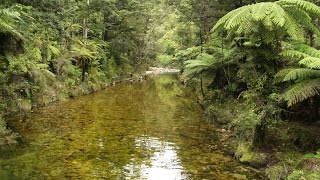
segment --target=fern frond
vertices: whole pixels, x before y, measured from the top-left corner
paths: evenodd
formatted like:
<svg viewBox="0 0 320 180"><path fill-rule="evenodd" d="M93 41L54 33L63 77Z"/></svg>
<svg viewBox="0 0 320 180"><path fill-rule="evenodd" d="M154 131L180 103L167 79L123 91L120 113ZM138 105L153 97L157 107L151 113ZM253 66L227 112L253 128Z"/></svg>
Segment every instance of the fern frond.
<svg viewBox="0 0 320 180"><path fill-rule="evenodd" d="M293 45L293 48L301 52L309 55L310 56L320 58L320 51L316 49L305 44L302 44L301 43Z"/></svg>
<svg viewBox="0 0 320 180"><path fill-rule="evenodd" d="M267 30L270 31L274 30L273 24L270 18L264 18L262 21L262 23Z"/></svg>
<svg viewBox="0 0 320 180"><path fill-rule="evenodd" d="M227 20L224 26L225 29L228 30L232 29L238 26L245 20L249 17L251 16L251 5L247 6L244 6L240 8L236 11L234 12L232 17Z"/></svg>
<svg viewBox="0 0 320 180"><path fill-rule="evenodd" d="M302 58L309 57L309 55L305 53L295 50L294 50L288 49L290 50L284 50L284 51L280 53L280 55L286 58L295 59L301 60Z"/></svg>
<svg viewBox="0 0 320 180"><path fill-rule="evenodd" d="M252 15L253 13L252 18L256 21L260 21L264 19L267 15L268 13L266 12L270 10L268 9L270 8L266 7L267 3L260 3L258 4L254 5L256 6L252 6ZM256 12L260 12L261 13L256 13Z"/></svg>
<svg viewBox="0 0 320 180"><path fill-rule="evenodd" d="M200 53L195 60L189 60L185 62L184 70L183 75L186 77L192 77L197 75L205 71L209 71L215 68L216 68L215 65L218 59L213 56L206 53Z"/></svg>
<svg viewBox="0 0 320 180"><path fill-rule="evenodd" d="M283 95L283 99L287 101L288 106L295 104L311 97L320 93L320 60L319 55L320 57L320 51L316 49L306 45L297 43L299 44L287 44L286 48L291 48L281 53L282 56L300 59L299 64L303 68L290 68L282 70L277 73L275 77L275 82L295 81L295 84L291 86L285 91Z"/></svg>
<svg viewBox="0 0 320 180"><path fill-rule="evenodd" d="M306 68L290 68L279 71L275 76L275 81L278 82L283 82L296 80L303 79L314 78L316 77L320 78L320 71Z"/></svg>
<svg viewBox="0 0 320 180"><path fill-rule="evenodd" d="M307 65L306 67L312 69L320 70L320 61L316 61L318 62L314 62Z"/></svg>
<svg viewBox="0 0 320 180"><path fill-rule="evenodd" d="M2 16L11 17L9 18L14 19L21 20L20 15L20 13L19 12L13 11L10 9L7 8L5 9L0 10L0 18L1 16L4 17Z"/></svg>
<svg viewBox="0 0 320 180"><path fill-rule="evenodd" d="M320 36L320 32L318 28L312 23L312 19L308 13L303 10L298 8L299 7L291 6L284 6L284 9L298 22L308 30Z"/></svg>
<svg viewBox="0 0 320 180"><path fill-rule="evenodd" d="M57 55L61 54L60 53L60 50L56 47L52 45L48 45L48 48L52 54Z"/></svg>
<svg viewBox="0 0 320 180"><path fill-rule="evenodd" d="M316 95L319 95L320 91L320 79L312 79L310 80L305 80L301 81L296 84L292 86L283 94L282 98L286 101L287 101L288 106L291 106L297 103L305 100Z"/></svg>
<svg viewBox="0 0 320 180"><path fill-rule="evenodd" d="M300 40L300 41L304 39L304 34L303 30L299 24L299 20L297 20L296 16L295 18L296 14L295 13L287 13L287 15L285 17L286 22L284 27L286 31L291 38L296 40ZM289 11L293 9L289 8ZM288 12L288 9L284 9L287 11Z"/></svg>
<svg viewBox="0 0 320 180"><path fill-rule="evenodd" d="M22 36L15 28L13 24L14 21L17 20L21 20L20 18L20 14L18 12L12 11L9 9L0 9L0 32L7 33L12 35L16 38L21 39L22 37Z"/></svg>
<svg viewBox="0 0 320 180"><path fill-rule="evenodd" d="M236 30L236 34L240 34L239 35L243 34L247 34L251 32L253 28L254 29L256 27L253 27L257 24L253 23L252 18L253 17L247 17L247 19L239 25L238 29Z"/></svg>
<svg viewBox="0 0 320 180"><path fill-rule="evenodd" d="M278 0L280 1L276 2L277 3L283 4L294 5L300 8L309 13L313 13L312 14L320 16L320 7L310 2L302 0Z"/></svg>
<svg viewBox="0 0 320 180"><path fill-rule="evenodd" d="M223 27L226 22L233 14L232 10L231 12L228 13L217 21L217 22L211 30L212 31L214 32L217 31ZM236 11L235 9L234 11Z"/></svg>
<svg viewBox="0 0 320 180"><path fill-rule="evenodd" d="M284 20L286 20L285 16L286 18L286 13L281 6L275 3L265 3L268 4L269 8L269 11L270 15L269 13L270 18L275 25L279 27L283 27L286 21ZM258 11L257 13L259 13Z"/></svg>
<svg viewBox="0 0 320 180"><path fill-rule="evenodd" d="M218 20L218 21L212 29L212 31L217 31L223 27L226 29L226 24L229 24L228 26L232 26L235 27L235 25L232 25L228 23L230 23L230 19L233 18L233 20L235 23L238 18L237 24L239 25L242 22L239 22L239 19L244 19L244 18L240 16L242 15L240 14L245 15L245 13L242 13L244 11L248 13L250 12L251 5L247 5L234 10L228 13L224 16Z"/></svg>
<svg viewBox="0 0 320 180"><path fill-rule="evenodd" d="M283 82L283 80L288 73L294 69L295 68L285 68L287 69L283 69L278 72L277 73L274 77L274 82L277 83Z"/></svg>
<svg viewBox="0 0 320 180"><path fill-rule="evenodd" d="M230 39L237 35L248 35L253 36L253 34L258 34L262 31L267 30L266 34L271 31L277 29L278 36L285 37L290 37L295 40L303 40L305 34L303 30L307 29L318 35L320 38L320 32L318 28L312 23L311 16L315 14L320 16L320 7L317 6L309 2L301 0L281 0L277 2L263 2L255 4L244 6L230 12L225 16L220 19L212 29L212 31L220 33L222 29L228 32L227 39ZM271 39L266 39L265 43L268 42L273 42L269 40ZM265 36L267 35L261 34L259 36Z"/></svg>
<svg viewBox="0 0 320 180"><path fill-rule="evenodd" d="M320 69L317 67L320 67L320 58L314 57L307 57L305 58L300 61L299 62L300 65L305 66L312 69Z"/></svg>

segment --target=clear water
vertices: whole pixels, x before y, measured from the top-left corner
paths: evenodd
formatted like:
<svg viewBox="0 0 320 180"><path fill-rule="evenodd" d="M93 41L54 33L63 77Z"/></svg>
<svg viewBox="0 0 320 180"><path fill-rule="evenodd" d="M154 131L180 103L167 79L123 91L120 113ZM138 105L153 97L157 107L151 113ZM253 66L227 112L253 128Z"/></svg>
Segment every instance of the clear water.
<svg viewBox="0 0 320 180"><path fill-rule="evenodd" d="M122 84L92 95L76 98L69 101L61 102L37 109L28 116L11 118L10 125L19 131L22 136L23 143L13 151L1 152L0 159L0 180L11 179L148 179L152 180L207 179L263 179L262 172L239 164L232 157L225 155L219 133L215 127L201 119L201 111L191 93L179 84L175 75L162 75L141 83L129 84Z"/></svg>

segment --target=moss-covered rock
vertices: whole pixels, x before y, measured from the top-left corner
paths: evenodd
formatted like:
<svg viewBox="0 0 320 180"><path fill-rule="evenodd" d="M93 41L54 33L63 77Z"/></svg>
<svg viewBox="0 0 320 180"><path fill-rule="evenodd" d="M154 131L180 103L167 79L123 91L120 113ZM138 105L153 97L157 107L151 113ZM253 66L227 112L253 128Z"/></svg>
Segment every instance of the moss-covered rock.
<svg viewBox="0 0 320 180"><path fill-rule="evenodd" d="M257 168L266 166L267 164L267 154L253 150L250 144L240 143L237 148L235 155L236 158L239 159L240 162L249 164L250 165Z"/></svg>
<svg viewBox="0 0 320 180"><path fill-rule="evenodd" d="M267 176L270 180L274 180L285 179L287 172L286 167L282 165L279 164L279 165L272 166L268 168L267 168L265 172Z"/></svg>

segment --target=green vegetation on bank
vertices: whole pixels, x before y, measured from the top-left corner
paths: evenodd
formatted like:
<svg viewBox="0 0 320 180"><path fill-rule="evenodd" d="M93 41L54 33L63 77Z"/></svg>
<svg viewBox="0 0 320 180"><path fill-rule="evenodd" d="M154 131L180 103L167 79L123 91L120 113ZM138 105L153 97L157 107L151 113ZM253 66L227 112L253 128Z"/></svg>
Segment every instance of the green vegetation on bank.
<svg viewBox="0 0 320 180"><path fill-rule="evenodd" d="M320 25L320 2L316 0L283 0L275 1L261 0L154 0L150 1L136 0L54 0L50 1L40 0L2 0L0 6L0 110L2 114L11 112L28 111L34 106L47 104L51 102L96 91L121 78L140 72L151 65L178 67L182 69L182 81L195 90L199 102L205 111L206 118L226 129L237 141L233 154L240 161L254 166L266 168L266 173L270 179L315 179L320 177L319 160L320 142L319 133L320 53L319 49ZM0 118L0 143L3 147L14 144L18 135L7 129L5 122Z"/></svg>
<svg viewBox="0 0 320 180"><path fill-rule="evenodd" d="M50 1L44 0L0 0L0 7L0 116L17 112L29 112L34 106L45 105L51 102L94 92L106 87L113 82L140 72L151 65L156 65L154 61L157 53L155 49L159 46L157 42L165 33L165 25L158 28L158 24L163 24L167 11L172 11L164 1L120 0L54 0ZM0 118L0 144L4 147L14 144L17 135L6 128L6 122Z"/></svg>
<svg viewBox="0 0 320 180"><path fill-rule="evenodd" d="M210 32L205 40L191 48L199 50L189 52L184 64L183 73L184 77L197 92L199 100L206 112L208 120L212 121L231 131L237 142L234 146L233 155L242 162L247 163L253 166L266 168L266 174L271 179L320 179L319 162L317 156L320 145L318 126L319 116L319 61L319 47L318 43L320 35L319 27L320 7L316 5L318 1L313 2L300 0L279 0L279 1L255 3L241 6L229 12L212 25Z"/></svg>

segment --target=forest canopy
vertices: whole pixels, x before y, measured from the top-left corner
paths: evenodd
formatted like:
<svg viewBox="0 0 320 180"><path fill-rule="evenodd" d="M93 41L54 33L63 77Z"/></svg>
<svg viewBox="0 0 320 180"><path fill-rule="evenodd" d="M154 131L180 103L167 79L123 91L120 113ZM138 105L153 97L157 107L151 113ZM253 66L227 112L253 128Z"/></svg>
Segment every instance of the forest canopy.
<svg viewBox="0 0 320 180"><path fill-rule="evenodd" d="M269 144L273 146L268 148L278 148L278 141L273 137L276 131L285 130L278 122L290 124L298 123L315 125L319 122L320 64L319 40L320 34L320 2L316 0L281 0L275 1L237 0L61 0L0 0L0 111L1 117L17 112L28 112L34 107L48 104L52 102L98 91L116 81L142 73L150 66L172 67L181 69L181 82L192 88L208 119L213 122L233 130L240 143L236 155L245 162L255 158L243 158L246 151L258 151ZM314 138L303 139L310 135L295 137L293 146L305 152L316 152L320 145L319 140ZM17 134L6 128L6 121L0 118L0 143L4 148L16 143ZM299 176L298 172L292 170L292 177Z"/></svg>

